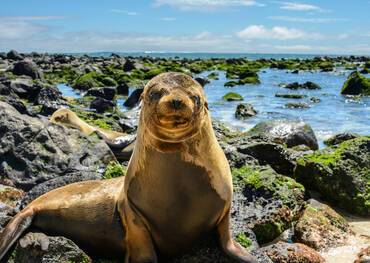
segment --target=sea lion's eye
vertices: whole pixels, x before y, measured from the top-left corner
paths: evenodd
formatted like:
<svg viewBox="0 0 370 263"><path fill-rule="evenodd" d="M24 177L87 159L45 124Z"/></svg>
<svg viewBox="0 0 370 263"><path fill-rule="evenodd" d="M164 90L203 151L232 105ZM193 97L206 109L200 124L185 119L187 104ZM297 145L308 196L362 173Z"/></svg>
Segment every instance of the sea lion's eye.
<svg viewBox="0 0 370 263"><path fill-rule="evenodd" d="M201 106L199 105L201 104L200 97L196 95L192 96L191 95L191 99L194 101L197 106Z"/></svg>
<svg viewBox="0 0 370 263"><path fill-rule="evenodd" d="M152 102L153 101L160 99L162 96L162 92L156 91L151 91L149 94L149 98Z"/></svg>

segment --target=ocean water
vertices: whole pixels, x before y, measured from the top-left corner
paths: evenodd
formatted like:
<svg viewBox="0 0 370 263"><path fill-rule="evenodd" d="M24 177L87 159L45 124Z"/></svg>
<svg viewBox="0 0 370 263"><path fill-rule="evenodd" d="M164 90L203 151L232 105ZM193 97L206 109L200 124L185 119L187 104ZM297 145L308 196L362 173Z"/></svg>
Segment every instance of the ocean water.
<svg viewBox="0 0 370 263"><path fill-rule="evenodd" d="M351 71L341 71L332 73L322 72L301 72L298 74L289 73L282 70L266 69L259 73L261 84L237 86L230 88L223 86L227 80L223 72L219 72L219 80L214 80L209 84L204 87L209 104L212 117L221 120L229 125L244 131L248 130L261 121L277 119L282 119L301 120L311 125L321 146L323 146L323 141L333 135L340 132L353 132L365 135L370 135L370 97L349 97L341 95L340 90ZM235 117L235 112L237 105L241 102L226 102L222 100L222 96L230 91L240 93L244 98L244 102L252 104L254 108L258 111L257 115L246 120L237 120ZM323 88L319 90L290 90L279 86L280 83L286 83L297 82L302 83L307 81L311 81L320 85ZM301 99L288 99L275 97L275 93L292 93L305 95L308 97ZM293 109L287 108L283 105L290 102L304 102L309 104L310 108L304 109ZM311 96L322 100L318 103L314 103L310 101ZM207 72L200 74L206 76Z"/></svg>
<svg viewBox="0 0 370 263"><path fill-rule="evenodd" d="M116 52L113 54L117 54L121 56L143 57L168 58L177 58L198 59L202 59L221 58L225 59L232 58L246 58L251 60L262 59L262 58L267 59L310 59L322 55L306 54L280 54L258 53L211 53L177 52L151 52ZM74 55L88 55L94 57L110 57L113 53L111 52L94 52L90 53L68 53ZM328 57L337 57L337 55L328 55Z"/></svg>
<svg viewBox="0 0 370 263"><path fill-rule="evenodd" d="M229 126L243 131L247 131L259 122L268 120L281 119L301 120L311 125L318 139L320 147L324 146L323 141L336 133L345 132L352 132L366 135L370 135L370 97L350 97L341 95L340 92L343 84L351 71L340 70L333 72L305 72L303 71L298 74L293 74L284 70L266 69L259 72L259 77L262 84L237 86L231 88L223 86L227 80L224 72L219 72L219 80L213 80L205 86L205 91L209 105L210 111L213 118L218 119L224 122ZM244 97L244 102L252 104L254 108L258 111L257 115L246 120L237 120L235 117L235 112L237 105L241 102L226 102L222 100L222 96L230 91L239 93ZM302 83L307 81L311 81L320 85L323 88L319 90L289 90L278 85L281 83L286 83L297 82ZM78 97L82 95L77 93L72 88L64 84L58 86L64 96ZM302 99L288 99L275 97L275 93L296 93L308 96ZM305 102L311 107L307 109L288 109L284 105L290 102ZM130 116L136 114L123 106L124 99L119 99L117 102L119 110L126 112ZM314 103L310 101L311 96L322 100L318 103ZM206 76L211 72L204 72L199 76Z"/></svg>

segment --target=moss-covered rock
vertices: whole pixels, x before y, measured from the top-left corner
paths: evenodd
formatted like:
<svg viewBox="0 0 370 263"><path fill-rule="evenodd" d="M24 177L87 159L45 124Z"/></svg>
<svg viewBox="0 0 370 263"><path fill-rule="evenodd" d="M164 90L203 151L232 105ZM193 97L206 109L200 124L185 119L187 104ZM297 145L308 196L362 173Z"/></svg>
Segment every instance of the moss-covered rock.
<svg viewBox="0 0 370 263"><path fill-rule="evenodd" d="M363 95L370 96L370 79L365 77L358 72L356 71L350 74L350 75L344 84L341 91L341 94L348 95Z"/></svg>
<svg viewBox="0 0 370 263"><path fill-rule="evenodd" d="M246 223L251 227L257 238L259 244L267 243L273 240L289 227L303 204L305 188L293 179L276 173L270 166L244 166L240 168L232 170L233 180L235 188L235 194L237 198L234 202L234 213L246 219ZM244 203L239 208L238 202Z"/></svg>
<svg viewBox="0 0 370 263"><path fill-rule="evenodd" d="M91 72L77 78L73 84L72 85L73 88L76 89L83 90L87 90L91 88L96 87L102 86L102 83L97 80L97 78L99 74L95 72Z"/></svg>
<svg viewBox="0 0 370 263"><path fill-rule="evenodd" d="M223 100L228 101L242 101L243 99L243 97L239 94L234 92L230 92L226 94L222 97Z"/></svg>
<svg viewBox="0 0 370 263"><path fill-rule="evenodd" d="M370 215L370 137L361 137L354 139L345 141L341 144L335 145L305 156L298 159L295 171L295 177L308 188L319 191L326 200L331 201L334 205L339 206L351 212L366 216Z"/></svg>

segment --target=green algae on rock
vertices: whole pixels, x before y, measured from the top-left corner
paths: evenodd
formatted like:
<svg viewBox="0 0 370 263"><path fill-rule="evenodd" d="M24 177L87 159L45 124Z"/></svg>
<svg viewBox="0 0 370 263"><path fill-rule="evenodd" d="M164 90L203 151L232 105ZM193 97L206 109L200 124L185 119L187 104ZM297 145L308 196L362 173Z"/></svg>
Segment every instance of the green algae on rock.
<svg viewBox="0 0 370 263"><path fill-rule="evenodd" d="M303 186L291 178L278 174L270 166L244 166L240 168L232 170L233 182L238 196L238 190L244 195L250 204L245 204L244 210L250 205L254 208L248 224L256 235L257 239L260 244L270 242L280 235L284 230L288 229L302 206L304 201L305 190ZM266 208L266 199L268 204L268 208Z"/></svg>
<svg viewBox="0 0 370 263"><path fill-rule="evenodd" d="M348 95L363 95L370 96L370 79L365 77L355 70L354 72L350 74L350 75L344 84L341 91L341 94Z"/></svg>
<svg viewBox="0 0 370 263"><path fill-rule="evenodd" d="M222 97L223 100L228 101L239 101L243 100L243 97L239 94L234 92L230 92L226 94Z"/></svg>
<svg viewBox="0 0 370 263"><path fill-rule="evenodd" d="M370 215L370 137L363 136L355 139L345 141L340 144L326 148L300 158L297 161L297 166L295 170L295 178L302 183L308 188L320 192L325 199L331 202L335 205L343 208L350 212L365 216Z"/></svg>

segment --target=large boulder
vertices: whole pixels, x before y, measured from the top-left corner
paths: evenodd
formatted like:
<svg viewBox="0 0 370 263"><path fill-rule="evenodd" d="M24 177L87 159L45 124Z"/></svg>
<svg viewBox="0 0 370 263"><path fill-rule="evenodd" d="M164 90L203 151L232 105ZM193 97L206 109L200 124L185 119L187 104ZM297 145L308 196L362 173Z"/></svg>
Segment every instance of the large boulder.
<svg viewBox="0 0 370 263"><path fill-rule="evenodd" d="M15 186L27 191L39 184L55 178L72 174L88 174L95 179L102 177L102 173L109 162L115 159L108 146L99 138L95 136L88 137L83 135L79 131L51 123L46 120L35 118L21 114L15 109L7 103L0 102L0 173L2 177L7 179ZM78 176L74 177L78 180Z"/></svg>
<svg viewBox="0 0 370 263"><path fill-rule="evenodd" d="M307 124L301 121L281 120L273 120L259 123L252 128L248 133L250 135L263 135L269 137L274 141L280 142L286 144L289 148L300 145L305 145L314 150L318 150L318 143L315 135L311 127Z"/></svg>
<svg viewBox="0 0 370 263"><path fill-rule="evenodd" d="M370 96L370 79L360 74L360 73L356 71L352 73L351 73L346 81L343 86L341 92L341 94L348 95L363 95Z"/></svg>
<svg viewBox="0 0 370 263"><path fill-rule="evenodd" d="M351 232L349 225L345 219L328 206L315 200L311 199L303 211L299 219L295 225L295 240L317 250L322 250L330 247L334 247L345 244L349 235Z"/></svg>
<svg viewBox="0 0 370 263"><path fill-rule="evenodd" d="M16 248L14 252L14 263L39 263L62 262L81 262L85 263L92 262L88 255L84 252L72 241L64 237L56 236L51 237L46 235L42 233L36 233L30 232L20 239Z"/></svg>
<svg viewBox="0 0 370 263"><path fill-rule="evenodd" d="M34 79L43 79L43 73L37 66L33 61L24 60L24 61L17 62L14 66L13 70L13 74L18 75L25 75L30 77Z"/></svg>
<svg viewBox="0 0 370 263"><path fill-rule="evenodd" d="M337 145L328 147L322 150L303 156L297 160L297 166L295 170L295 177L308 188L320 192L322 197L336 205L345 209L350 212L366 216L370 216L370 137L360 137L355 139L345 141Z"/></svg>

